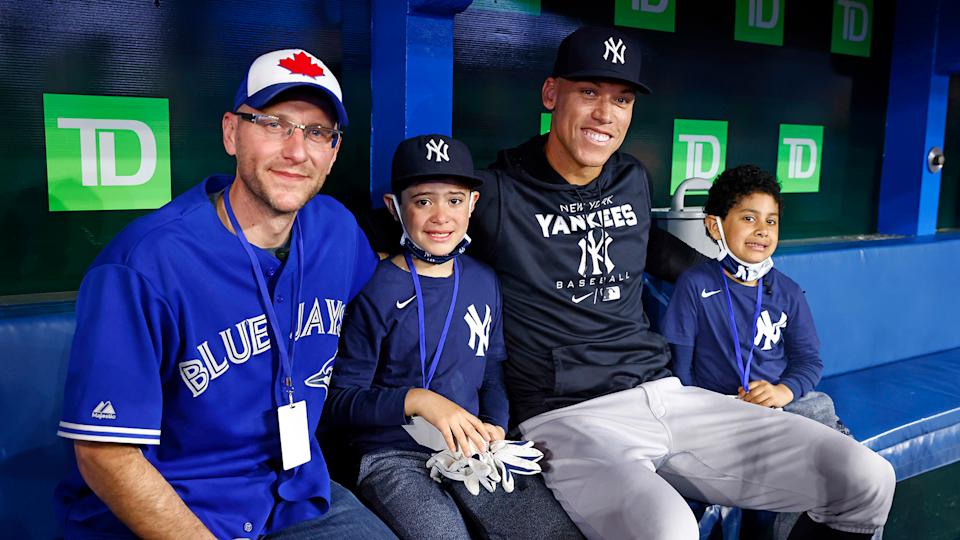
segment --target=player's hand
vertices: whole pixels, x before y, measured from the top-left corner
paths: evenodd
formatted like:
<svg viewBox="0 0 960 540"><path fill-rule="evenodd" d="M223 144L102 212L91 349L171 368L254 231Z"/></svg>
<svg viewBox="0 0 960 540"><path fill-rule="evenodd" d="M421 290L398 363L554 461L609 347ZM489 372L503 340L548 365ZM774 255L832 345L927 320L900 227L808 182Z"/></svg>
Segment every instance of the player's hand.
<svg viewBox="0 0 960 540"><path fill-rule="evenodd" d="M406 416L421 416L440 431L450 451L455 453L458 447L462 449L464 455L470 455L471 442L473 449L480 452L485 451L490 440L483 422L455 403L444 397L432 391L420 388L413 388L406 394L404 406Z"/></svg>
<svg viewBox="0 0 960 540"><path fill-rule="evenodd" d="M767 407L782 407L793 401L794 395L787 385L781 384L774 385L764 380L759 381L753 381L749 383L749 391L745 393L741 386L738 390L739 398L747 402L752 403Z"/></svg>
<svg viewBox="0 0 960 540"><path fill-rule="evenodd" d="M488 423L483 423L484 431L486 435L487 440L491 442L505 439L505 431L502 427L498 426Z"/></svg>

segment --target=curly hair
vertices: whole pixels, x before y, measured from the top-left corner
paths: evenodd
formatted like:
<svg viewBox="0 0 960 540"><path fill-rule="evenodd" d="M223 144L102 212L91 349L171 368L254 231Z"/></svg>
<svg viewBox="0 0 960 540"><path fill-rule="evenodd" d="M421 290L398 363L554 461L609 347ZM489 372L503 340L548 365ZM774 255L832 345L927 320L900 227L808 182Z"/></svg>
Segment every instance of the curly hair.
<svg viewBox="0 0 960 540"><path fill-rule="evenodd" d="M724 219L728 212L743 198L756 193L765 193L774 198L782 214L783 204L780 185L772 174L755 165L748 164L725 170L714 182L708 193L708 197L704 207L704 212L709 215L714 215Z"/></svg>

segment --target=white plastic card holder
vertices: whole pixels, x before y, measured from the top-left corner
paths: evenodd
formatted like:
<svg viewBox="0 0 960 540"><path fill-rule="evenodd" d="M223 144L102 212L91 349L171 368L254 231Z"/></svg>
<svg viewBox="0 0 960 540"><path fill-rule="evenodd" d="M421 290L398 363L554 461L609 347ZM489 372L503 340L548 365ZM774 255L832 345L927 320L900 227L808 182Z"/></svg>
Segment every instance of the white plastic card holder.
<svg viewBox="0 0 960 540"><path fill-rule="evenodd" d="M402 426L407 433L419 444L435 451L441 451L447 449L447 445L441 433L438 429L423 418L419 416L414 416L411 423Z"/></svg>
<svg viewBox="0 0 960 540"><path fill-rule="evenodd" d="M305 401L299 401L291 404L282 406L277 409L281 442L282 464L285 471L310 461L311 457L310 442L307 417L307 407Z"/></svg>

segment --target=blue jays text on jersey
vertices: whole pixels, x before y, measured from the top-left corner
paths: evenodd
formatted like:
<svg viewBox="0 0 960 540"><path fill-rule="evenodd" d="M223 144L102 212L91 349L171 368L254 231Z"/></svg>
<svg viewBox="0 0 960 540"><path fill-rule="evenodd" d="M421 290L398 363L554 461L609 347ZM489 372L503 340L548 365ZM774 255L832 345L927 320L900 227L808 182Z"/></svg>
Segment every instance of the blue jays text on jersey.
<svg viewBox="0 0 960 540"><path fill-rule="evenodd" d="M254 317L247 318L218 332L221 346L217 351L222 351L218 358L211 349L210 340L205 340L195 348L199 357L179 362L178 367L182 380L196 397L202 394L211 382L221 376L233 365L243 364L252 358L270 350L271 344L267 328L266 315L262 313ZM345 309L345 303L339 299L322 299L314 297L307 319L304 321L304 302L299 303L296 335L292 338L298 341L302 338L313 335L331 334L339 337Z"/></svg>

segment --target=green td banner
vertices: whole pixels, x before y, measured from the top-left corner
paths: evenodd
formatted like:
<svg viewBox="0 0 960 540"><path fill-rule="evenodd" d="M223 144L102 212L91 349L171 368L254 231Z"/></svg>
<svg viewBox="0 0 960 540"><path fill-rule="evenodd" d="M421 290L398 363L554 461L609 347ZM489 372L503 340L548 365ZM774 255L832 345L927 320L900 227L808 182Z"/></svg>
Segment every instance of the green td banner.
<svg viewBox="0 0 960 540"><path fill-rule="evenodd" d="M873 0L834 0L831 52L836 53L866 57L870 56L872 29Z"/></svg>
<svg viewBox="0 0 960 540"><path fill-rule="evenodd" d="M614 25L669 32L675 32L676 0L615 0L615 8Z"/></svg>
<svg viewBox="0 0 960 540"><path fill-rule="evenodd" d="M779 46L783 45L784 11L785 0L737 0L735 15L735 39L741 41Z"/></svg>
<svg viewBox="0 0 960 540"><path fill-rule="evenodd" d="M823 126L813 125L780 124L777 165L777 177L781 184L783 193L805 193L818 192L822 159L823 137Z"/></svg>
<svg viewBox="0 0 960 540"><path fill-rule="evenodd" d="M49 94L43 94L49 211L143 209L157 208L171 200L170 143L169 107L167 99Z"/></svg>
<svg viewBox="0 0 960 540"><path fill-rule="evenodd" d="M726 168L727 121L675 119L672 158L670 193L674 193L681 182L687 178L698 177L712 180Z"/></svg>

